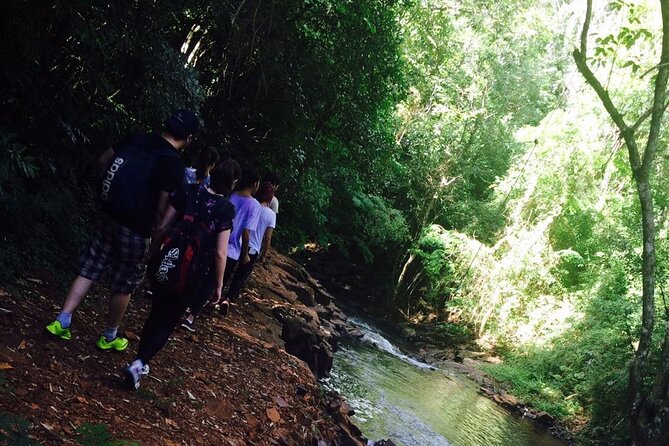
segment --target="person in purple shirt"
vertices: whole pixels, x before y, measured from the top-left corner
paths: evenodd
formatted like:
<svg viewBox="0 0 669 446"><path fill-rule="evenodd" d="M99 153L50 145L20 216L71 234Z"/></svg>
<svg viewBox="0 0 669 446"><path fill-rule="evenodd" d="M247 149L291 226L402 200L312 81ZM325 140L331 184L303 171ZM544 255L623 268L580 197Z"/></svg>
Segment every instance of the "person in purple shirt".
<svg viewBox="0 0 669 446"><path fill-rule="evenodd" d="M249 250L251 233L256 230L261 212L260 203L252 196L259 188L259 174L253 169L247 168L242 170L241 178L238 184L238 189L230 196L230 200L234 206L236 214L233 223L233 228L228 247L225 279L227 283L233 276L236 267L245 267L252 262ZM222 302L217 301L213 302L221 314L227 314L230 302L236 300L239 288L233 289L232 284Z"/></svg>
<svg viewBox="0 0 669 446"><path fill-rule="evenodd" d="M235 301L238 297L241 290L246 280L251 274L256 261L264 259L267 255L271 243L271 239L276 223L276 215L269 205L274 195L274 186L269 182L263 182L257 192L255 196L260 205L258 222L255 230L250 231L250 236L248 254L249 260L247 263L239 262L230 280L230 284L226 296L229 302Z"/></svg>

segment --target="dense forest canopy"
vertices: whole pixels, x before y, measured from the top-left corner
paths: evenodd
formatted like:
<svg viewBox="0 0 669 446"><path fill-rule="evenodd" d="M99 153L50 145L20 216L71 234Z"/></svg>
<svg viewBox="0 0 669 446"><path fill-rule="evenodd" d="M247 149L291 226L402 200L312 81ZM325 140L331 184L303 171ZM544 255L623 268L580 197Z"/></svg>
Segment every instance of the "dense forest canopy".
<svg viewBox="0 0 669 446"><path fill-rule="evenodd" d="M0 98L0 234L0 278L9 283L24 271L46 267L70 274L78 251L94 216L97 181L94 160L103 149L126 132L156 129L173 108L186 107L197 111L205 126L186 158L202 147L215 146L224 155L283 176L281 213L276 238L284 250L300 249L307 240L336 249L356 262L373 265L392 317L438 326L448 338L472 341L503 356L505 363L488 370L536 407L578 425L584 444L658 444L667 439L669 366L662 346L669 312L665 298L669 186L664 88L656 94L666 70L667 0L514 0L510 1L398 0L269 0L150 2L126 0L109 3L15 1L4 6ZM654 212L655 290L650 297L642 275L647 257L643 250L642 206L637 195L639 174L629 156L630 134L640 143L655 139L656 155L649 158L647 179ZM629 408L630 364L640 365L639 394L655 401L640 426ZM622 132L582 69L587 65L630 128ZM642 332L647 333L648 360L634 360ZM655 311L655 321L648 322L648 302Z"/></svg>

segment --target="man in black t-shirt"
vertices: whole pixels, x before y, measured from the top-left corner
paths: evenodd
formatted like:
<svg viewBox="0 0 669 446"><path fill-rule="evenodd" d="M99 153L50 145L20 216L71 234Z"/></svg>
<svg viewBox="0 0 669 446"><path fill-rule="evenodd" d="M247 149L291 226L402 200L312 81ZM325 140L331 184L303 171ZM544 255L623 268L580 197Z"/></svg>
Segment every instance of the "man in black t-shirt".
<svg viewBox="0 0 669 446"><path fill-rule="evenodd" d="M113 211L113 207L107 206L101 210L95 232L81 254L79 274L71 285L62 310L54 321L45 328L49 333L62 339L71 339L70 325L73 312L85 297L91 286L108 270L111 274L111 295L105 329L96 344L99 349L121 351L127 348L128 340L117 335L119 325L127 307L131 294L143 278L145 267L145 256L152 230L157 221L161 221L169 205L169 195L182 183L184 168L179 152L189 145L199 128L199 121L193 113L187 110L178 110L166 121L164 134L136 135L122 139L111 147L100 157L99 164L107 182L103 181L102 200L107 200L110 182L124 182L121 187L132 195L136 187L138 195L142 195L141 205L128 212L120 213ZM134 174L119 175L120 166L125 163L124 170L128 168L134 161ZM136 155L135 150L142 151L142 156Z"/></svg>

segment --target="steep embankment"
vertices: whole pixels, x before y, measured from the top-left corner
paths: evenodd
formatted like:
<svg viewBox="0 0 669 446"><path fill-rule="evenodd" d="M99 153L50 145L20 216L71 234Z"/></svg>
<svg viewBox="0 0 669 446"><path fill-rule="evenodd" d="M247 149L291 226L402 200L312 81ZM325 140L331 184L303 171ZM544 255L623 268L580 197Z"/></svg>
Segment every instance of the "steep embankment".
<svg viewBox="0 0 669 446"><path fill-rule="evenodd" d="M108 432L116 438L128 439L143 445L303 445L365 445L357 428L349 422L349 407L335 396L323 395L314 377L326 373L332 365L332 353L345 327L345 317L331 301L331 296L295 262L281 255L274 255L268 265L258 265L249 287L226 318L210 312L199 319L195 335L178 329L164 350L159 353L151 364L151 374L143 379L138 393L121 389L119 369L133 358L142 324L150 307L150 300L134 297L121 329L132 342L126 353L102 352L95 349L94 342L102 328L106 302L101 289L93 293L76 314L73 323L73 339L60 342L46 335L44 328L63 301L47 274L26 274L12 294L0 289L0 321L4 329L0 362L0 440L30 436L43 444L83 444L85 439ZM87 425L102 424L107 427L96 434ZM21 420L28 422L24 430Z"/></svg>

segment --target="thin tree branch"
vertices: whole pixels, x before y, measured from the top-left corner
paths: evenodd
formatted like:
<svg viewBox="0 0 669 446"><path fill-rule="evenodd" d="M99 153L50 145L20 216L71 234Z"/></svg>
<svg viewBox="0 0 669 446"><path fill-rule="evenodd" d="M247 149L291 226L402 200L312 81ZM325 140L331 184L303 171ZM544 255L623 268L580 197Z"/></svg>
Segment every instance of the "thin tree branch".
<svg viewBox="0 0 669 446"><path fill-rule="evenodd" d="M607 91L587 64L587 39L592 13L592 0L587 0L586 16L584 20L583 27L581 34L580 49L574 49L573 56L578 69L585 78L587 83L590 85L599 97L608 113L618 128L627 145L630 158L631 165L635 175L642 165L641 159L634 134L626 123L622 115L612 101Z"/></svg>
<svg viewBox="0 0 669 446"><path fill-rule="evenodd" d="M650 117L653 111L653 107L651 107L645 111L639 118L630 128L631 132L636 132L638 129L647 118ZM669 91L667 91L664 95L664 99L666 100L669 96ZM667 101L664 105L664 106L665 111L668 106L669 108L669 101Z"/></svg>
<svg viewBox="0 0 669 446"><path fill-rule="evenodd" d="M587 53L587 40L592 14L592 0L588 0L586 7L586 13L581 34L580 41L580 52L585 60Z"/></svg>
<svg viewBox="0 0 669 446"><path fill-rule="evenodd" d="M661 63L649 69L640 76L640 78L643 78L651 72L656 69L659 69L665 67L669 65L669 63Z"/></svg>
<svg viewBox="0 0 669 446"><path fill-rule="evenodd" d="M661 0L661 6L663 26L662 50L658 74L655 80L655 86L653 108L650 127L646 147L644 151L642 173L648 176L656 151L661 128L661 122L664 111L664 105L665 93L669 75L669 0Z"/></svg>

